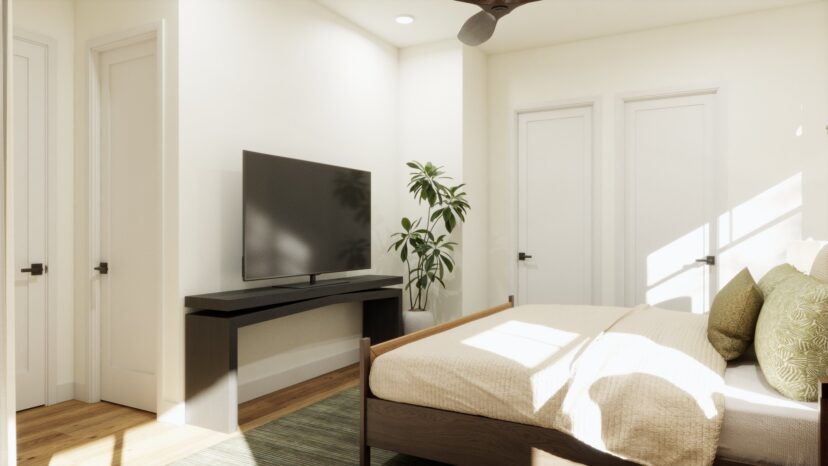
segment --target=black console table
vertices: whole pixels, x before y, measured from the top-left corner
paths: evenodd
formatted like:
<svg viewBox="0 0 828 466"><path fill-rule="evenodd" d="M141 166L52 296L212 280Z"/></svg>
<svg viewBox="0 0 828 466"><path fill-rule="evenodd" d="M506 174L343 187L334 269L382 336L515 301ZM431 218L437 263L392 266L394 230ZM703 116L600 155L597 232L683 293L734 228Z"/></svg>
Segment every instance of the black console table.
<svg viewBox="0 0 828 466"><path fill-rule="evenodd" d="M295 288L283 287L257 288L185 297L185 306L195 310L185 316L186 362L185 376L186 420L189 424L224 432L234 432L237 428L238 395L237 376L238 356L237 341L239 328L334 304L353 302L363 302L363 335L371 338L372 343L378 343L402 335L402 290L384 287L402 284L402 277L392 276L366 275L330 281L320 280L315 286Z"/></svg>

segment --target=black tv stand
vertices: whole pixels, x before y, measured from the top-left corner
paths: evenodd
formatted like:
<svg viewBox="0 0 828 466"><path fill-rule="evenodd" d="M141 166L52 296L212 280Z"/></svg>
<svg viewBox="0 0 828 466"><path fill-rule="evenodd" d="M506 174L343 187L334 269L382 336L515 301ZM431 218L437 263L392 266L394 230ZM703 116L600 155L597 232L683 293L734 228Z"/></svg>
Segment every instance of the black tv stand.
<svg viewBox="0 0 828 466"><path fill-rule="evenodd" d="M309 283L296 284L296 288L287 286L246 289L185 297L185 306L192 311L185 316L185 378L186 420L189 424L223 432L234 432L237 428L237 406L238 332L239 328L339 303L361 302L363 307L363 336L370 337L374 344L402 335L402 289L387 287L402 284L402 276L364 275Z"/></svg>
<svg viewBox="0 0 828 466"><path fill-rule="evenodd" d="M303 289L336 285L351 283L348 278L320 280L322 281L317 280L317 275L313 274L310 278L309 282L302 282L279 285L275 286L277 288Z"/></svg>

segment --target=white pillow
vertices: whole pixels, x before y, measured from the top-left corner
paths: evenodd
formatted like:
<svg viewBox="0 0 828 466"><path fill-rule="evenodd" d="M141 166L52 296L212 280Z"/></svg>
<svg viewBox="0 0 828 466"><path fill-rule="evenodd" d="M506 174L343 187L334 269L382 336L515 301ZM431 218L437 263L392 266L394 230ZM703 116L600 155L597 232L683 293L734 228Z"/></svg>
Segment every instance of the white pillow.
<svg viewBox="0 0 828 466"><path fill-rule="evenodd" d="M815 260L821 249L828 244L828 241L816 241L812 239L807 240L793 241L788 245L787 254L787 262L803 273L811 275Z"/></svg>
<svg viewBox="0 0 828 466"><path fill-rule="evenodd" d="M825 245L818 253L813 263L810 275L823 282L828 283L828 245Z"/></svg>

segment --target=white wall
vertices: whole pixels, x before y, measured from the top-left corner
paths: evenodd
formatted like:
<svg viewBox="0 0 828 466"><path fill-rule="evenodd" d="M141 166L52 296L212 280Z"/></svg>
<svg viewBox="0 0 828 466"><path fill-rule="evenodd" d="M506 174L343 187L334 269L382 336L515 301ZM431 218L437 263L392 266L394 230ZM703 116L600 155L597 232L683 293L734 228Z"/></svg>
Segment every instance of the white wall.
<svg viewBox="0 0 828 466"><path fill-rule="evenodd" d="M159 355L158 376L159 415L183 419L183 410L175 411L177 399L171 399L167 373L180 374L183 370L183 320L178 289L178 72L178 0L75 0L75 174L75 339L75 397L87 401L88 352L87 345L90 284L88 278L92 265L89 260L88 133L88 108L87 101L89 41L162 21L164 25L163 116L164 120L163 205L164 294L163 319L159 328L163 349Z"/></svg>
<svg viewBox="0 0 828 466"><path fill-rule="evenodd" d="M180 0L181 131L180 136L180 233L181 295L271 285L272 281L244 283L241 278L241 151L247 149L372 171L373 272L400 273L400 267L385 251L399 220L398 193L401 169L397 157L397 50L314 2L299 0L268 1ZM357 341L361 332L361 314L359 305L330 307L246 328L240 332L239 357L240 396L243 400L356 361ZM183 372L169 375L179 399L183 399Z"/></svg>
<svg viewBox="0 0 828 466"><path fill-rule="evenodd" d="M828 139L824 136L828 113L828 4L818 2L798 6L493 56L489 57L490 133L490 300L494 300L516 289L512 278L514 242L512 225L515 110L568 100L598 97L600 102L601 148L603 198L602 202L603 302L616 303L615 240L619 233L615 228L615 158L621 155L616 144L618 99L624 94L721 86L722 125L720 214L725 225L728 213L734 225L730 235L720 241L720 283L724 283L742 267L749 266L757 279L772 265L783 262L787 241L801 237L828 238L828 218L825 214L828 197Z"/></svg>
<svg viewBox="0 0 828 466"><path fill-rule="evenodd" d="M487 183L488 163L486 127L487 95L487 58L479 49L467 47L453 39L446 41L401 49L399 60L399 145L400 167L412 160L445 166L446 175L453 178L452 184L466 183L466 190L471 208L466 223L455 230L451 238L459 244L454 256L457 267L446 282L445 290L436 286L428 307L434 310L438 321L447 321L484 308L488 305L486 265L488 261L487 244L488 202ZM426 216L425 205L419 206L406 188L409 169L405 168L405 176L399 188L402 215L410 217Z"/></svg>
<svg viewBox="0 0 828 466"><path fill-rule="evenodd" d="M74 392L74 207L74 3L66 0L17 0L14 5L13 22L16 32L27 32L46 37L54 41L55 48L49 52L55 54L57 67L54 75L56 95L54 100L49 100L56 103L56 127L50 127L48 131L56 133L56 157L49 159L57 162L50 170L50 189L54 189L57 194L48 201L56 201L57 224L51 227L56 228L55 243L56 251L50 250L49 278L56 286L56 304L57 327L56 343L58 389L56 402L72 399Z"/></svg>
<svg viewBox="0 0 828 466"><path fill-rule="evenodd" d="M462 278L462 307L464 315L475 312L497 303L506 302L508 295L488 297L488 278L489 250L488 246L489 204L488 178L489 174L488 139L488 58L480 49L463 46L463 177L472 211L463 227L462 234L463 273Z"/></svg>
<svg viewBox="0 0 828 466"><path fill-rule="evenodd" d="M399 59L399 158L398 165L404 174L398 187L401 216L426 219L427 203L419 204L408 191L407 185L410 171L404 164L413 160L423 163L429 162L444 167L446 175L453 178L452 184L462 183L463 174L463 47L454 40L435 43L401 49ZM446 282L446 289L440 289L439 284L435 284L427 307L435 312L437 321L446 321L459 316L462 308L462 250L458 250L454 256L458 266ZM453 240L459 242L464 228L460 227L452 233Z"/></svg>

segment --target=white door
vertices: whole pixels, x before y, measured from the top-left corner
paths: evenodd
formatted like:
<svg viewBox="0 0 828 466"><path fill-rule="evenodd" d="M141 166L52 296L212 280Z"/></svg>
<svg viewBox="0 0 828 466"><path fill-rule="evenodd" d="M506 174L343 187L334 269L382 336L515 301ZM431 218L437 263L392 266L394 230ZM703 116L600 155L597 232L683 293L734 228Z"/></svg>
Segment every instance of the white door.
<svg viewBox="0 0 828 466"><path fill-rule="evenodd" d="M518 250L526 257L518 256L518 299L521 304L541 303L588 304L593 302L593 272L592 233L593 213L592 176L593 142L592 107L582 107L520 114L518 121L518 231Z"/></svg>
<svg viewBox="0 0 828 466"><path fill-rule="evenodd" d="M702 262L709 256L715 257L715 205L716 171L714 166L715 128L715 94L696 95L625 102L626 235L626 305L646 303L666 308L699 313L709 309L711 297L715 292L715 266Z"/></svg>
<svg viewBox="0 0 828 466"><path fill-rule="evenodd" d="M47 247L47 63L48 51L46 47L17 38L14 42L14 154L15 248L16 368L17 411L46 404L46 349L47 281L46 269Z"/></svg>
<svg viewBox="0 0 828 466"><path fill-rule="evenodd" d="M158 82L155 39L103 52L100 57L101 108L100 233L100 260L108 265L108 273L100 272L101 339L101 399L149 411L156 410L156 353L158 308L161 304L161 171L159 152Z"/></svg>

